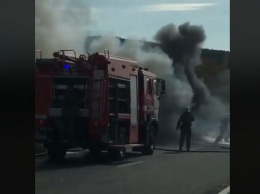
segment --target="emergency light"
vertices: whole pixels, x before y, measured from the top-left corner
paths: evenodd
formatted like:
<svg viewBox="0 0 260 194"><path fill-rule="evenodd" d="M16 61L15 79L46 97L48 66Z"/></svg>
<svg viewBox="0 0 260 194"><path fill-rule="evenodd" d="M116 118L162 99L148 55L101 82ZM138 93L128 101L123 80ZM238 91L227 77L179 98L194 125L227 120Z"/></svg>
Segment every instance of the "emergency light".
<svg viewBox="0 0 260 194"><path fill-rule="evenodd" d="M70 65L68 64L64 64L64 69L68 70L69 68L70 70Z"/></svg>

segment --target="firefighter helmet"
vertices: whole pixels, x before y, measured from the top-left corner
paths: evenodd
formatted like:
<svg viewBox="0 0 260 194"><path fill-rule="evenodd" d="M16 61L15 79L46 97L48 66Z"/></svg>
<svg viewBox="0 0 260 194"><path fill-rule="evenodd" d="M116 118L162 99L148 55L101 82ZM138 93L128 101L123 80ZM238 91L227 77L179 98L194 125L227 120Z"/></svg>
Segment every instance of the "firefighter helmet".
<svg viewBox="0 0 260 194"><path fill-rule="evenodd" d="M191 112L190 107L187 107L186 110L186 112Z"/></svg>

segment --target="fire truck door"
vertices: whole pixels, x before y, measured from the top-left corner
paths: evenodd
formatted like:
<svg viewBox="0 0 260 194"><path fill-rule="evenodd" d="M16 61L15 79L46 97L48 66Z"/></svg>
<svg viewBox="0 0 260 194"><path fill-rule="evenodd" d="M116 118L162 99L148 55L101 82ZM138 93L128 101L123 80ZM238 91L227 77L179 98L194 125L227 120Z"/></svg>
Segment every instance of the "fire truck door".
<svg viewBox="0 0 260 194"><path fill-rule="evenodd" d="M138 99L137 86L137 76L131 75L130 78L130 91L131 97L130 101L131 113L130 132L130 143L137 143L138 141L138 108L138 104L137 97Z"/></svg>
<svg viewBox="0 0 260 194"><path fill-rule="evenodd" d="M159 118L158 119L159 115L159 95L157 79L155 79L153 80L154 96L154 110L156 118L157 121Z"/></svg>

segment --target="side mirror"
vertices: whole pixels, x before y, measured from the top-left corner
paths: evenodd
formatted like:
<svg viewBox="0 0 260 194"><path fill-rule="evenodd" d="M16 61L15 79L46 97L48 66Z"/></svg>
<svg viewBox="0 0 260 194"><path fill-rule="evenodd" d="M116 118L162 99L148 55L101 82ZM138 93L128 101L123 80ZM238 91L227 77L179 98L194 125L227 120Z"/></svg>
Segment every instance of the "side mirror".
<svg viewBox="0 0 260 194"><path fill-rule="evenodd" d="M165 80L161 79L158 79L158 81L160 85L160 94L161 96L165 96L166 95L166 91Z"/></svg>
<svg viewBox="0 0 260 194"><path fill-rule="evenodd" d="M161 96L167 95L166 94L166 89L165 84L165 80L161 79L160 78L161 90Z"/></svg>
<svg viewBox="0 0 260 194"><path fill-rule="evenodd" d="M165 96L166 94L166 92L165 91L161 91L161 96Z"/></svg>

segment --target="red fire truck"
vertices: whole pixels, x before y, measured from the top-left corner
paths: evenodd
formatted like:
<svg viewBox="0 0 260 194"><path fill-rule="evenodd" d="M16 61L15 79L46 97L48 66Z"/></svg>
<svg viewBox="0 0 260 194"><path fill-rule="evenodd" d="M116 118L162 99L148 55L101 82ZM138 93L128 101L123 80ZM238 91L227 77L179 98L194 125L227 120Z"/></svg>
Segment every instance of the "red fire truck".
<svg viewBox="0 0 260 194"><path fill-rule="evenodd" d="M103 150L107 150L111 157L122 160L125 156L126 148L131 148L135 151L139 151L146 155L153 154L158 132L159 108L159 101L161 96L165 94L165 81L159 78L153 73L138 66L137 62L129 59L114 56L110 56L107 50L103 53L96 53L85 55L76 56L76 52L72 50L74 56L65 54L69 50L61 50L53 54L53 58L46 59L40 58L36 59L35 88L35 99L36 141L43 142L51 158L63 158L67 150L77 146L88 150L95 156L99 156Z"/></svg>

